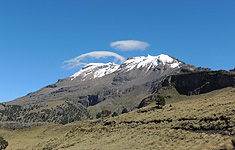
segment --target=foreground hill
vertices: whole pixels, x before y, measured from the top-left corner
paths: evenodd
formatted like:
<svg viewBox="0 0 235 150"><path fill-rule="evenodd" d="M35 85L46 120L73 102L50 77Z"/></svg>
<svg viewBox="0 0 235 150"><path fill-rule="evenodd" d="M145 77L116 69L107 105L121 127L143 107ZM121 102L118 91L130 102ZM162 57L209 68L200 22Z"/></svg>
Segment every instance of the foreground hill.
<svg viewBox="0 0 235 150"><path fill-rule="evenodd" d="M174 149L181 150L188 149L192 150L205 149L234 149L235 121L235 90L232 86L226 88L218 89L204 94L187 96L178 92L176 88L170 88L166 93L172 93L172 97L167 99L166 100L166 105L161 109L157 109L155 103L151 103L150 105L116 117L104 118L98 120L74 122L66 125L50 124L38 127L32 127L23 129L9 130L1 129L0 133L9 143L8 149L77 149L85 150L96 149L161 149L165 150Z"/></svg>

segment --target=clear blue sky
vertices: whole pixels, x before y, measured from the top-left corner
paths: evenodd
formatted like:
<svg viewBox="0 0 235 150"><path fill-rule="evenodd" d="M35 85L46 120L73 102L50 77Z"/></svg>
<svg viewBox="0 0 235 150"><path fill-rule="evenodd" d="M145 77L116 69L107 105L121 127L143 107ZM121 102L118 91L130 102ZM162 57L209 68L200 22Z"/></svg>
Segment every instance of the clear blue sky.
<svg viewBox="0 0 235 150"><path fill-rule="evenodd" d="M110 51L118 54L126 58L136 56L157 55L162 53L170 55L184 62L192 65L211 68L215 70L220 69L228 70L235 67L235 0L68 0L0 0L0 62L1 66L0 79L0 102L8 101L37 90L44 86L51 84L62 78L70 76L78 70L67 70L62 67L63 61L71 59L82 54L94 51ZM110 43L124 40L135 40L147 42L150 45L145 50L137 51L120 51L110 47Z"/></svg>

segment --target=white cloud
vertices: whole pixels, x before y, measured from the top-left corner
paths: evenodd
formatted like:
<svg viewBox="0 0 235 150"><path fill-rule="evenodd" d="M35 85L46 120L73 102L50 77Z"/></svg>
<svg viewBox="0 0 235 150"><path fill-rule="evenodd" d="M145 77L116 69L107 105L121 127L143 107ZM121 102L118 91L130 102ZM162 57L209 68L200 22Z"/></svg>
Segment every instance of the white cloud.
<svg viewBox="0 0 235 150"><path fill-rule="evenodd" d="M63 62L63 63L67 64L63 66L66 68L71 69L78 67L80 67L87 64L88 63L82 62L82 61L88 57L97 59L102 58L113 57L115 58L114 62L120 61L120 63L123 63L126 59L120 55L117 54L113 52L105 51L95 51L87 53L86 53L69 60Z"/></svg>
<svg viewBox="0 0 235 150"><path fill-rule="evenodd" d="M115 49L123 51L127 51L140 50L144 50L150 45L146 42L145 42L134 40L124 40L126 41L121 41L111 42L110 45L112 47Z"/></svg>

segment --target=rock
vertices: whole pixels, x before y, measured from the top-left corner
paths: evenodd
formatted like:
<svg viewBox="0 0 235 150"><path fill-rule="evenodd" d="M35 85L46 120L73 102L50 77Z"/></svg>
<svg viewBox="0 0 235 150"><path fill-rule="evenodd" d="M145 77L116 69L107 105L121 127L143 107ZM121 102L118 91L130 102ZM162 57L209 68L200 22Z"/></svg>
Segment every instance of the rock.
<svg viewBox="0 0 235 150"><path fill-rule="evenodd" d="M235 72L235 68L233 69L232 69L229 71Z"/></svg>
<svg viewBox="0 0 235 150"><path fill-rule="evenodd" d="M104 98L98 95L88 95L86 96L79 96L78 104L79 103L80 103L84 106L86 107L93 106L104 100Z"/></svg>
<svg viewBox="0 0 235 150"><path fill-rule="evenodd" d="M58 86L56 84L52 84L45 87L46 88L56 88Z"/></svg>
<svg viewBox="0 0 235 150"><path fill-rule="evenodd" d="M201 72L188 72L180 74L174 75L169 76L158 85L157 90L161 89L163 87L170 86L175 87L179 94L190 95L196 95L209 92L214 90L223 88L228 87L235 87L235 74L227 71L203 71Z"/></svg>
<svg viewBox="0 0 235 150"><path fill-rule="evenodd" d="M168 87L173 87L177 90L179 94L188 95L188 96L193 95L197 95L213 91L214 90L229 87L235 87L235 73L223 70L217 71L203 71L197 72L186 69L182 69L180 73L178 74L168 76L160 82L154 92L150 95L143 99L139 105L139 108L144 107L150 104L155 101L157 94L160 94L161 89L162 90L170 88ZM165 97L168 98L170 97Z"/></svg>

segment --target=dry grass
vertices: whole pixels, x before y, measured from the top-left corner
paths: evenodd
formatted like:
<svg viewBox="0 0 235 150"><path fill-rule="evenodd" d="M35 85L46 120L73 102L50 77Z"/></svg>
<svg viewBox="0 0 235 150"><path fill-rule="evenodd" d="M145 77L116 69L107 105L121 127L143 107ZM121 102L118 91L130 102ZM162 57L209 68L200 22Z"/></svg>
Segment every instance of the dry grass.
<svg viewBox="0 0 235 150"><path fill-rule="evenodd" d="M72 149L76 150L97 149L145 149L143 150L150 149L177 149L181 150L188 149L232 149L234 148L231 140L235 134L235 88L226 88L224 89L218 90L205 94L190 97L179 95L172 89L164 92L167 95L171 94L172 98L167 100L167 105L162 109L155 109L155 103L138 110L112 118L109 118L103 121L96 120L83 122L77 122L63 126L52 124L40 127L36 127L20 130L0 130L0 134L10 143L8 149ZM171 102L172 107L168 106Z"/></svg>

